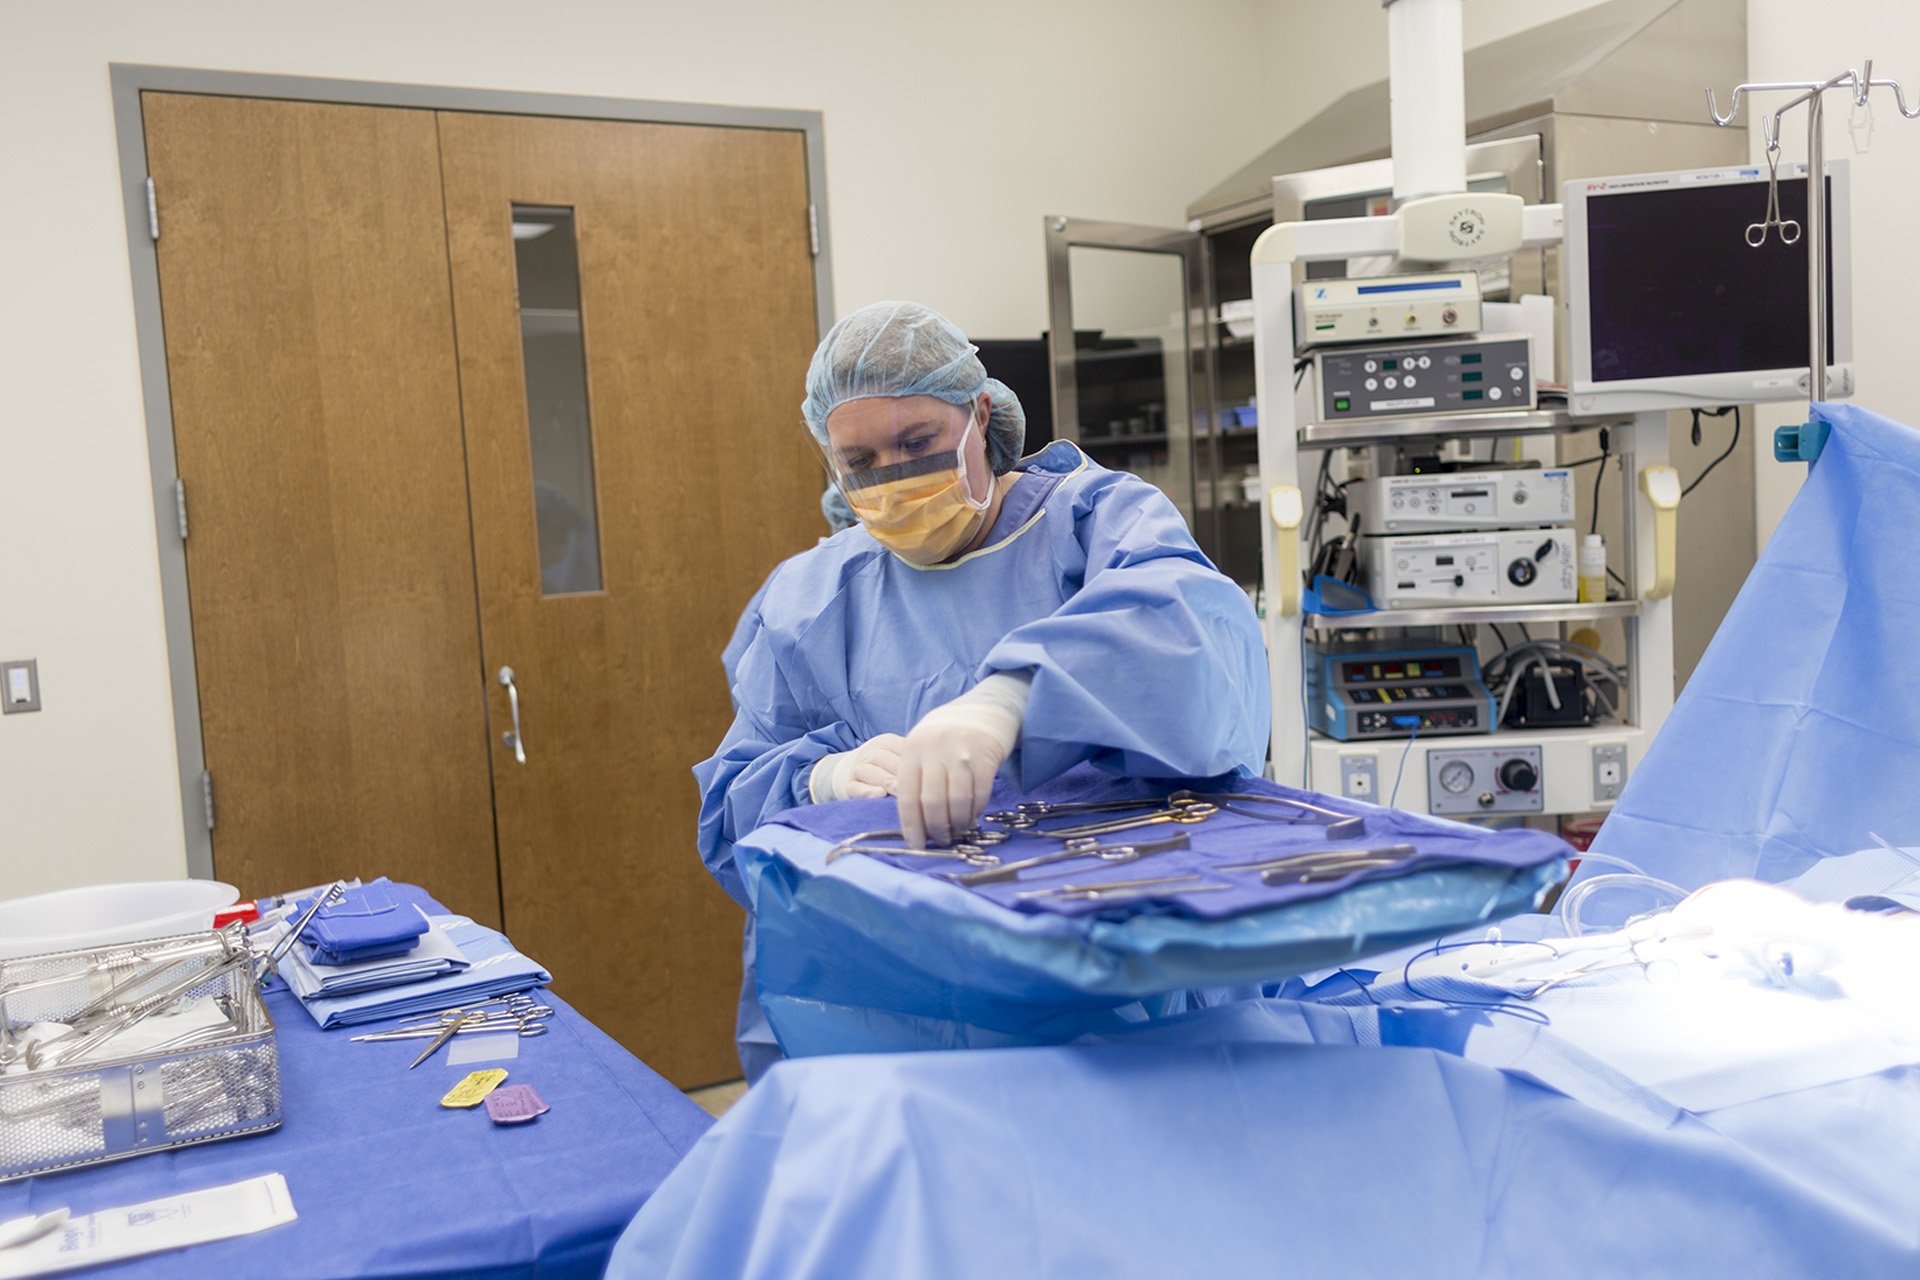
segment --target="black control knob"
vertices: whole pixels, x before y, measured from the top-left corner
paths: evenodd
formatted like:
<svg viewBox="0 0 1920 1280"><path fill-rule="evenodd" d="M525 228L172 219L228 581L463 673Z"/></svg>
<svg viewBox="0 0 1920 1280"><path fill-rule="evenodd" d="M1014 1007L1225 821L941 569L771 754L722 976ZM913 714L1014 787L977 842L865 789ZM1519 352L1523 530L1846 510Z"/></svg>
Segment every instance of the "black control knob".
<svg viewBox="0 0 1920 1280"><path fill-rule="evenodd" d="M1526 759L1508 759L1500 765L1496 775L1504 788L1515 792L1529 792L1535 789L1539 780L1538 770Z"/></svg>
<svg viewBox="0 0 1920 1280"><path fill-rule="evenodd" d="M1525 587L1534 581L1538 573L1534 560L1523 558L1512 561L1506 571L1510 582L1519 587Z"/></svg>

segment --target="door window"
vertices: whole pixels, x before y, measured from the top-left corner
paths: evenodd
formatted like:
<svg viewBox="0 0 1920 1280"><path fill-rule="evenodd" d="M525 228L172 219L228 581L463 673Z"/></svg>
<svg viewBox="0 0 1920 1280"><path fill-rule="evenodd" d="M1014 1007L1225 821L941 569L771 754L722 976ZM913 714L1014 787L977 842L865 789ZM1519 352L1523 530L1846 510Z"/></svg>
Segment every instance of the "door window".
<svg viewBox="0 0 1920 1280"><path fill-rule="evenodd" d="M601 578L592 438L587 389L577 244L571 208L515 205L511 212L518 288L520 324L543 596L601 590Z"/></svg>

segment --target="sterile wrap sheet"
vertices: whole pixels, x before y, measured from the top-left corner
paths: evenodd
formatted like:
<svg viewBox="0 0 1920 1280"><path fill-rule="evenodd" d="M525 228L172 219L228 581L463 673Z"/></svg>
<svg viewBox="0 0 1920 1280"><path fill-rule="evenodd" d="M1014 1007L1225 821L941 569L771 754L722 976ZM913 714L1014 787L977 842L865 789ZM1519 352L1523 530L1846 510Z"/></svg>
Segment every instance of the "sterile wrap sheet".
<svg viewBox="0 0 1920 1280"><path fill-rule="evenodd" d="M1876 846L1871 832L1897 846L1920 845L1920 649L1920 432L1856 406L1820 403L1814 411L1832 429L1822 452L1592 847L1688 890L1737 876L1778 883L1805 873L1821 859Z"/></svg>
<svg viewBox="0 0 1920 1280"><path fill-rule="evenodd" d="M1546 832L1486 830L1243 778L1207 782L1119 779L1083 765L1024 797L1002 785L991 809L1009 809L1020 800L1081 801L1164 794L1183 786L1288 796L1367 817L1368 835L1353 846L1405 841L1464 860L1384 879L1310 886L1275 898L1282 905L1205 919L1177 906L1104 906L1098 913L1078 915L1016 911L919 869L905 870L863 855L825 862L834 841L859 831L898 826L893 801L853 801L793 810L738 842L734 852L755 904L758 997L787 1055L1060 1043L1217 1000L1258 995L1261 984L1528 910L1564 872L1567 846ZM1280 851L1330 846L1318 826L1260 823ZM1158 856L1105 873L1157 875ZM1200 840L1204 827L1147 827L1144 838L1179 829Z"/></svg>

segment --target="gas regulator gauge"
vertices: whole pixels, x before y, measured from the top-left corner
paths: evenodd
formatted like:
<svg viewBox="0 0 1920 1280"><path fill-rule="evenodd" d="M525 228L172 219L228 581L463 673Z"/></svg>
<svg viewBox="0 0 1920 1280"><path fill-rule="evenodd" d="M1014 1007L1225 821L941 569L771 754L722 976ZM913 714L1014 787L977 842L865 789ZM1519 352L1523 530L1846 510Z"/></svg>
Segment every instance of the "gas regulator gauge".
<svg viewBox="0 0 1920 1280"><path fill-rule="evenodd" d="M1474 769L1467 763L1457 760L1444 765L1438 776L1441 786L1447 791L1454 794L1464 793L1474 784Z"/></svg>

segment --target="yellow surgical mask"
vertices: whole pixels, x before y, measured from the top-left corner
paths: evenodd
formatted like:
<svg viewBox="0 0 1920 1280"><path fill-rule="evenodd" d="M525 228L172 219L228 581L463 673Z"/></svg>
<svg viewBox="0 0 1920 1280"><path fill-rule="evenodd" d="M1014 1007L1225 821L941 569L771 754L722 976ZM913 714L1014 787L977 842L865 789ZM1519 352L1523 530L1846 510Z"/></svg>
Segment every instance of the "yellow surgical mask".
<svg viewBox="0 0 1920 1280"><path fill-rule="evenodd" d="M906 562L925 567L941 563L967 544L979 531L991 501L992 485L989 481L985 497L974 498L966 472L967 448L976 422L973 414L956 451L894 465L834 475L851 509L875 539Z"/></svg>

